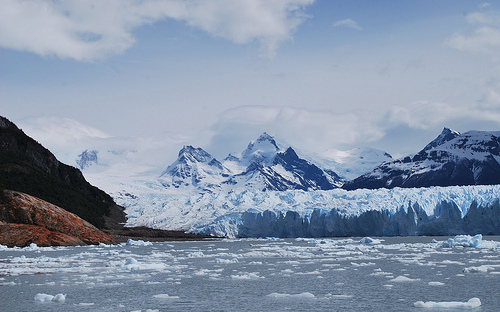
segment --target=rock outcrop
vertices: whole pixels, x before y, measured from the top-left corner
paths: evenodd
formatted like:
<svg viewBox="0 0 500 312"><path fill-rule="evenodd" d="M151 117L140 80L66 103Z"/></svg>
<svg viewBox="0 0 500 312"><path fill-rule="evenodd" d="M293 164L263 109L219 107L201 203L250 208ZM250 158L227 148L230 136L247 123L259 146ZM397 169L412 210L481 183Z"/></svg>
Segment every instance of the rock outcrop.
<svg viewBox="0 0 500 312"><path fill-rule="evenodd" d="M32 196L19 192L6 190L0 204L0 244L11 247L16 246L23 247L34 243L40 246L63 246L106 243L115 243L112 238L86 221L71 213L57 206Z"/></svg>
<svg viewBox="0 0 500 312"><path fill-rule="evenodd" d="M80 170L71 166L61 163L51 152L36 141L28 136L13 123L0 115L0 181L6 189L14 190L35 196L58 206L75 214L99 228L105 228L105 217L109 215L110 209L115 203L109 195L87 182Z"/></svg>

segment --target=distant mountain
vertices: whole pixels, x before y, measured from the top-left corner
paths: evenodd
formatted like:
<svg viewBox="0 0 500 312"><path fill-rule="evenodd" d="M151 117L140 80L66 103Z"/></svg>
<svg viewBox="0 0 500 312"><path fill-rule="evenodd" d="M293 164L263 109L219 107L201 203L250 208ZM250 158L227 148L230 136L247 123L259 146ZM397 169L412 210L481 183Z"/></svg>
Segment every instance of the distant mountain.
<svg viewBox="0 0 500 312"><path fill-rule="evenodd" d="M54 155L40 144L28 136L14 124L7 119L0 116L0 179L6 189L18 191L37 197L74 213L87 221L100 228L104 227L106 214L108 215L111 207L116 207L113 199L104 192L88 183L78 169L59 162Z"/></svg>
<svg viewBox="0 0 500 312"><path fill-rule="evenodd" d="M216 191L220 190L222 181L229 176L230 171L226 168L217 160L201 148L195 148L191 146L184 146L179 152L177 160L162 173L159 179L165 187L184 188L195 188L201 191Z"/></svg>
<svg viewBox="0 0 500 312"><path fill-rule="evenodd" d="M329 168L328 170L334 171L339 176L346 181L354 179L372 170L379 165L387 161L392 161L393 159L391 155L384 151L374 148L365 147L361 148L356 148L349 150L328 150L324 152L320 156L312 154L308 155L311 161L324 168Z"/></svg>
<svg viewBox="0 0 500 312"><path fill-rule="evenodd" d="M94 165L98 165L99 164L98 159L98 151L94 150L86 150L82 152L82 153L78 155L78 160L77 158L76 162L80 168L81 169L83 170Z"/></svg>
<svg viewBox="0 0 500 312"><path fill-rule="evenodd" d="M301 158L297 154L291 147L284 149L280 148L273 137L265 132L256 140L249 143L246 149L242 152L240 157L230 155L221 163L203 149L190 146L183 147L179 153L177 160L162 173L159 179L165 187L179 189L183 191L195 190L201 193L237 190L242 189L267 191L268 190L275 190L279 191L295 189L300 190L327 190L339 187L342 183L342 179L332 171L322 169L311 162Z"/></svg>
<svg viewBox="0 0 500 312"><path fill-rule="evenodd" d="M476 131L471 131L461 134L455 131L445 128L440 135L417 154L381 164L372 171L344 184L343 188L349 190L364 188L368 189L402 187L456 186L465 185L483 185L500 184L500 132Z"/></svg>

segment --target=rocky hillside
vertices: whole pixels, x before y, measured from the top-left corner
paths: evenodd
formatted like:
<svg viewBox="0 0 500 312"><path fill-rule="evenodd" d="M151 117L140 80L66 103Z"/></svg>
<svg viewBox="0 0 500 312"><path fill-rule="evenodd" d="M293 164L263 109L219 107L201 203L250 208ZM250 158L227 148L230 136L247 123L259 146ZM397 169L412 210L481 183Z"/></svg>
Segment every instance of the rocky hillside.
<svg viewBox="0 0 500 312"><path fill-rule="evenodd" d="M100 228L105 227L105 216L110 214L110 210L115 204L112 198L104 192L88 183L83 176L80 170L59 162L54 155L40 144L28 136L14 124L7 119L0 116L0 181L6 189L23 192L37 197L61 207Z"/></svg>
<svg viewBox="0 0 500 312"><path fill-rule="evenodd" d="M22 247L35 243L39 246L62 246L107 243L114 243L114 240L108 235L102 232L89 223L59 207L37 198L23 193L12 191L5 191L0 200L0 244L11 247L15 246Z"/></svg>

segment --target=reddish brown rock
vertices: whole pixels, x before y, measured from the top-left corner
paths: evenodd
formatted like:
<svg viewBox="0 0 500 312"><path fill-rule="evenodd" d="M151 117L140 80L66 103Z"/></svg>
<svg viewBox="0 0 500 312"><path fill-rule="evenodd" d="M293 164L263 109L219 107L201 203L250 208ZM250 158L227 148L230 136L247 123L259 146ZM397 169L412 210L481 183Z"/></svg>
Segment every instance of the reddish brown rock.
<svg viewBox="0 0 500 312"><path fill-rule="evenodd" d="M5 191L5 195L0 205L0 220L5 223L0 225L0 244L10 246L26 246L31 243L35 243L40 246L59 245L78 245L84 243L88 244L109 243L115 243L112 238L77 216L59 207L32 196L23 193L12 191Z"/></svg>
<svg viewBox="0 0 500 312"><path fill-rule="evenodd" d="M23 247L28 246L33 243L40 247L57 246L69 246L84 245L85 243L77 238L66 234L51 231L39 226L22 224L16 224L0 222L0 243L9 247L15 247L13 246Z"/></svg>

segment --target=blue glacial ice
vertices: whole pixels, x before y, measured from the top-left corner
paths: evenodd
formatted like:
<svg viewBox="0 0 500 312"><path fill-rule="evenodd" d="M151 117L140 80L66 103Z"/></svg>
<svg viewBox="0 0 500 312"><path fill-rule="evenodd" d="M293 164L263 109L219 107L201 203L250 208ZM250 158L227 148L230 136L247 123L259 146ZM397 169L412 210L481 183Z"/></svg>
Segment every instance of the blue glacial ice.
<svg viewBox="0 0 500 312"><path fill-rule="evenodd" d="M269 191L265 192L249 191L237 191L228 193L204 194L165 194L161 191L138 193L136 198L126 197L117 199L118 203L125 206L128 217L127 226L145 226L162 229L187 231L225 237L284 237L381 236L453 235L496 235L500 234L500 184L490 186L480 186L378 189L374 190L361 189L352 191L338 189L327 191Z"/></svg>

